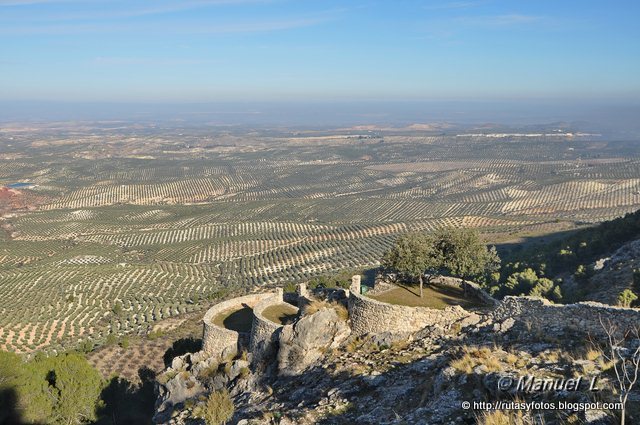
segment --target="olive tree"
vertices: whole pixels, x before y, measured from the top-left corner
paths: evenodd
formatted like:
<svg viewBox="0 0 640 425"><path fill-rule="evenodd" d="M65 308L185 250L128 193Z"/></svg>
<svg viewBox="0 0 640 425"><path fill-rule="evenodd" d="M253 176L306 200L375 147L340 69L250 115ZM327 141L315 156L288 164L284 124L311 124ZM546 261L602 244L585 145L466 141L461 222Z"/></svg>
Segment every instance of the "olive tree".
<svg viewBox="0 0 640 425"><path fill-rule="evenodd" d="M423 289L425 273L436 270L439 266L441 262L434 250L434 240L432 236L427 234L415 232L402 235L396 240L394 245L384 256L381 263L384 268L392 270L406 276L412 280L419 282L420 290L420 297L423 297ZM436 274L430 272L430 276Z"/></svg>
<svg viewBox="0 0 640 425"><path fill-rule="evenodd" d="M460 278L464 280L475 280L481 278L486 275L499 270L500 266L500 259L494 247L488 248L482 241L478 232L472 229L445 228L441 228L434 233L436 257L441 259L440 268L440 273Z"/></svg>
<svg viewBox="0 0 640 425"><path fill-rule="evenodd" d="M419 282L420 286L420 296L423 297L423 285L426 274L429 280L440 275L447 275L456 277L466 280L476 279L497 271L500 266L500 260L494 247L488 249L486 245L482 242L478 233L471 229L442 228L431 234L415 232L402 235L398 238L393 246L384 256L381 263L383 267L397 272Z"/></svg>

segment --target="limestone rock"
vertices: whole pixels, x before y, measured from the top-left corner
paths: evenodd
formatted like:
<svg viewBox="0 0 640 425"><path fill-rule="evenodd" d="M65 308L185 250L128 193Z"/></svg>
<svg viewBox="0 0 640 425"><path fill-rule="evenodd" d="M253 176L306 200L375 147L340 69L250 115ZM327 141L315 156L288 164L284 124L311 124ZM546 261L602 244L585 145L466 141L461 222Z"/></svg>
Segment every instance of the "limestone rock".
<svg viewBox="0 0 640 425"><path fill-rule="evenodd" d="M188 373L179 373L166 383L160 390L160 397L158 401L159 408L156 410L159 412L153 420L157 423L162 423L165 415L170 417L174 406L206 392L202 384L192 375Z"/></svg>
<svg viewBox="0 0 640 425"><path fill-rule="evenodd" d="M350 330L347 324L340 318L335 310L331 308L324 308L311 315L304 317L293 325L288 325L284 327L280 336L280 346L277 356L279 374L288 376L298 374L316 363L327 349L336 347L349 336Z"/></svg>
<svg viewBox="0 0 640 425"><path fill-rule="evenodd" d="M410 333L397 332L399 333L386 332L377 334L371 335L371 342L379 347L391 347L395 343L403 341L407 341L411 335Z"/></svg>
<svg viewBox="0 0 640 425"><path fill-rule="evenodd" d="M603 425L611 423L611 417L605 412L601 410L586 410L584 413L584 420L586 424L595 425Z"/></svg>
<svg viewBox="0 0 640 425"><path fill-rule="evenodd" d="M243 360L234 360L231 365L228 375L229 380L233 380L240 375L245 374L249 372L249 368L250 362Z"/></svg>

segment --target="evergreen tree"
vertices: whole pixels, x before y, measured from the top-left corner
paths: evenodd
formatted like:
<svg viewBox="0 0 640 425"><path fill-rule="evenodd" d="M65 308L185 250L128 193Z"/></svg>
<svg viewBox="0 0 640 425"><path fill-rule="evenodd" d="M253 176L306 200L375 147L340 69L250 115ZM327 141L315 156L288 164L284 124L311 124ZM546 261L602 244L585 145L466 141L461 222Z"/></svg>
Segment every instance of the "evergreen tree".
<svg viewBox="0 0 640 425"><path fill-rule="evenodd" d="M418 280L420 287L420 296L423 296L424 275L428 272L437 270L441 262L434 248L434 240L432 236L422 233L409 233L400 236L392 248L386 253L381 262L384 267L390 270L393 270L409 278L413 281Z"/></svg>

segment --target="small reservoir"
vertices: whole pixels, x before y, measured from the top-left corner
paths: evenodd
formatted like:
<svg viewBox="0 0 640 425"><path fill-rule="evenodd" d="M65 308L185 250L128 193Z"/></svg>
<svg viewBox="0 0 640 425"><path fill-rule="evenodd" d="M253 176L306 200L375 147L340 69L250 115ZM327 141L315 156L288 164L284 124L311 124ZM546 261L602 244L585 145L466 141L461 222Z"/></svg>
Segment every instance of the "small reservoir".
<svg viewBox="0 0 640 425"><path fill-rule="evenodd" d="M22 182L18 182L16 183L8 184L6 187L13 189L16 189L27 188L35 186L35 184L34 183Z"/></svg>

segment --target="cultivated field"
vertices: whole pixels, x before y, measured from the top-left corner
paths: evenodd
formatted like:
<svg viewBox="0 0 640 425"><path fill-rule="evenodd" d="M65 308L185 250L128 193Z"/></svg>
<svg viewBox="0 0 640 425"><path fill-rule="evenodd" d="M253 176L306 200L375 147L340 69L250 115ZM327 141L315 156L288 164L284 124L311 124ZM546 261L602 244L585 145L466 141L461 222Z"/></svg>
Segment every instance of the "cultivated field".
<svg viewBox="0 0 640 425"><path fill-rule="evenodd" d="M145 333L159 320L199 310L211 300L231 291L301 280L345 268L374 265L399 233L409 230L427 230L446 225L478 227L491 242L512 239L523 234L541 234L606 220L640 208L640 153L633 144L582 137L479 138L412 133L407 134L316 132L301 135L279 131L220 130L104 129L37 129L0 132L0 186L9 187L0 198L0 212L4 212L0 242L0 349L22 352L69 347L88 339L101 343L111 334Z"/></svg>

